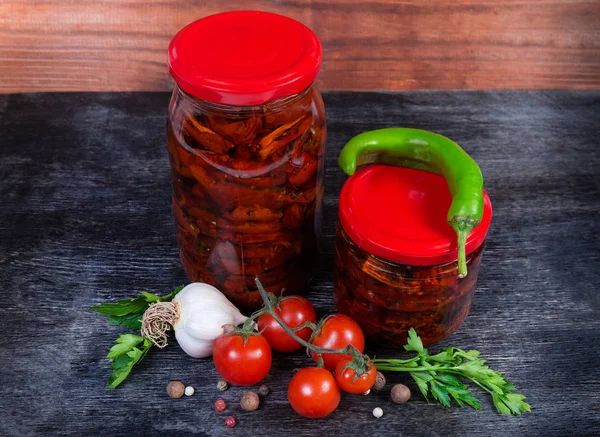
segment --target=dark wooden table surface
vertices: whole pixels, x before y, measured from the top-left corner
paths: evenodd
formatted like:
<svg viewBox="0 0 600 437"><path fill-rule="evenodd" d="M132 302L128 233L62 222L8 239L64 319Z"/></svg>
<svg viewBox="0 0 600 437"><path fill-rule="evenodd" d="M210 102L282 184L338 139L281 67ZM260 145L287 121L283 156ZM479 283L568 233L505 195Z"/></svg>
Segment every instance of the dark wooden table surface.
<svg viewBox="0 0 600 437"><path fill-rule="evenodd" d="M165 115L169 97L166 93L112 94L37 94L0 96L0 319L3 325L0 346L0 435L224 435L314 436L337 432L341 435L482 436L509 435L595 435L600 427L600 215L600 92L406 92L398 93L325 93L329 122L324 230L326 255L318 275L307 294L322 315L335 310L332 295L332 248L338 194L345 178L336 165L337 154L346 140L362 131L385 126L403 125L433 130L457 140L481 165L495 210L472 312L459 331L432 349L449 346L480 349L490 365L504 373L530 401L533 412L517 418L497 415L489 399L475 389L484 407L482 411L426 403L406 375L390 375L391 382L405 382L415 390L408 405L394 406L384 393L344 397L338 409L327 419L308 421L295 414L287 402L287 385L294 369L311 364L301 351L287 356L277 355L266 382L273 391L257 413L241 413L237 404L243 390L235 387L221 394L215 387L218 377L210 359L196 360L185 355L176 344L151 354L117 391L104 388L109 372L104 355L122 330L87 309L98 302L131 296L141 290L165 293L186 281L179 262L170 207L170 183L165 138ZM195 396L174 401L167 397L164 386L174 378L196 387ZM240 423L234 430L223 427L224 415L215 412L211 404L222 395ZM379 405L386 413L377 421L370 412ZM371 348L367 352L389 357L394 352Z"/></svg>

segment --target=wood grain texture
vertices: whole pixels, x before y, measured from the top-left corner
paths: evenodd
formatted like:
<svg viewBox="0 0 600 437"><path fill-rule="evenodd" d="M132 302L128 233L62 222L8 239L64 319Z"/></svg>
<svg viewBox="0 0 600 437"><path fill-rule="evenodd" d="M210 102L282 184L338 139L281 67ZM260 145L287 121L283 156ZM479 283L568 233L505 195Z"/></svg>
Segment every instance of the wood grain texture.
<svg viewBox="0 0 600 437"><path fill-rule="evenodd" d="M341 147L351 136L365 130L398 124L437 131L456 140L480 163L495 210L471 314L459 331L433 348L452 346L480 349L489 365L501 371L528 397L533 413L511 418L496 415L490 400L477 390L484 411L427 405L407 376L389 374L389 381L409 384L414 397L404 406L393 405L384 391L364 397L344 395L339 408L327 419L311 421L297 416L287 404L287 385L294 369L311 364L303 352L277 356L266 382L273 392L256 413L244 413L237 404L244 390L235 387L223 393L216 391L217 375L210 360L194 360L183 353L175 343L164 350L152 352L117 391L104 388L109 372L104 355L122 330L87 309L93 304L129 296L144 289L163 294L186 281L178 258L170 202L171 188L165 140L165 115L170 95L163 93L54 93L0 96L0 318L3 324L3 340L0 349L0 436L60 435L75 436L89 435L126 436L167 435L313 436L319 434L421 436L593 436L600 427L600 302L597 291L600 280L600 150L596 144L600 134L600 92L423 92L325 94L329 125L324 222L325 256L318 274L307 294L321 315L335 311L332 295L332 256L338 194L345 178L335 163ZM165 394L166 383L174 378L196 387L195 396L173 401ZM222 396L240 423L233 431L223 427L224 415L216 413L211 404ZM382 357L400 353L368 346L367 352ZM377 421L370 412L379 405L385 414Z"/></svg>
<svg viewBox="0 0 600 437"><path fill-rule="evenodd" d="M210 0L181 1L177 0L5 0L0 7L0 92L71 90L110 91L168 90L171 86L166 67L166 50L171 37L182 27L195 19L218 12L240 9L256 9L279 13L295 18L312 28L321 39L324 49L324 63L320 79L324 89L384 90L389 89L600 89L600 5L597 0L408 0L404 1L384 0L280 0L276 1Z"/></svg>

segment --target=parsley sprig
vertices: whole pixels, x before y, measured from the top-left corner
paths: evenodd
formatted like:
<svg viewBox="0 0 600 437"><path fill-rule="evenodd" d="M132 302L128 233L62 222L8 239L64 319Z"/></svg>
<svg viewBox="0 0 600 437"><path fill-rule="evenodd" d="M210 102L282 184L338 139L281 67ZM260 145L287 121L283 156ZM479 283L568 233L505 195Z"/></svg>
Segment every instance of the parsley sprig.
<svg viewBox="0 0 600 437"><path fill-rule="evenodd" d="M501 414L512 415L530 411L530 405L524 401L525 396L515 393L516 387L503 377L501 373L493 370L485 365L485 360L479 358L480 352L476 350L465 351L458 348L447 348L435 355L430 355L415 330L411 328L406 345L404 347L406 351L418 353L414 358L405 360L393 359L373 359L378 370L409 372L427 401L430 394L444 406L449 406L452 399L461 407L466 404L476 409L481 409L480 403L471 393L462 380L468 379L490 394L497 411Z"/></svg>
<svg viewBox="0 0 600 437"><path fill-rule="evenodd" d="M172 293L162 296L142 291L140 297L121 300L113 303L105 303L89 308L102 315L106 316L111 323L137 331L141 330L141 321L144 313L152 303L169 301L179 293L184 286L179 286ZM152 341L139 335L129 334L122 334L118 338L106 357L112 361L111 366L113 371L108 380L108 388L115 388L125 380L135 365L141 361L153 346Z"/></svg>

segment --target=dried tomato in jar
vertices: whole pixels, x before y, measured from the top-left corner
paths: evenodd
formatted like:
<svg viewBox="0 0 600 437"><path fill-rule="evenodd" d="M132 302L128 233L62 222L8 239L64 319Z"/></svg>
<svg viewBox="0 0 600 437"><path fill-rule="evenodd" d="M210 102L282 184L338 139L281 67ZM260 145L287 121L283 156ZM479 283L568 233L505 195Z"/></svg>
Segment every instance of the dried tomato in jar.
<svg viewBox="0 0 600 437"><path fill-rule="evenodd" d="M169 49L169 70L176 83L168 111L167 136L172 175L174 213L181 261L189 280L207 282L222 290L236 305L248 308L260 307L262 301L253 280L257 275L268 292L299 294L309 281L318 258L322 209L326 127L323 101L314 84L321 62L321 46L316 36L309 28L289 18L265 12L241 11L213 15L194 22L182 29L172 40Z"/></svg>
<svg viewBox="0 0 600 437"><path fill-rule="evenodd" d="M445 177L425 171L388 165L374 164L360 168L347 180L341 192L335 254L334 293L336 304L340 312L348 315L357 321L368 338L372 341L392 347L400 347L405 344L408 331L411 327L415 329L425 344L431 344L446 337L459 328L468 315L474 294L486 236L491 220L492 211L490 200L484 190L484 208L482 222L470 232L466 242L466 259L469 275L460 279L458 272L456 235L445 219L452 200Z"/></svg>

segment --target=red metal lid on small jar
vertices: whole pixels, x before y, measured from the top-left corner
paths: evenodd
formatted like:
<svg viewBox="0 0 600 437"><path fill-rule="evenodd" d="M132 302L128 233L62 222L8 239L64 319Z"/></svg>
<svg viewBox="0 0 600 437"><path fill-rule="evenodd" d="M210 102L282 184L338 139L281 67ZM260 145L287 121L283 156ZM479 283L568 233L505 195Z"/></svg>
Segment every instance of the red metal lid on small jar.
<svg viewBox="0 0 600 437"><path fill-rule="evenodd" d="M339 218L341 226L351 239L364 250L376 256L404 264L419 266L428 266L445 264L457 260L457 239L454 231L447 222L447 213L452 201L451 195L445 179L439 175L419 170L388 165L375 164L360 168L346 182L341 192L339 204ZM466 254L470 253L477 249L484 241L491 222L492 208L488 195L484 190L484 211L481 223L468 236L466 244Z"/></svg>
<svg viewBox="0 0 600 437"><path fill-rule="evenodd" d="M256 105L299 93L305 89L315 80L321 65L321 45L315 34L306 26L290 18L271 13L255 11L237 11L212 15L193 22L177 33L170 43L168 51L169 72L183 91L198 98L216 103L238 106Z"/></svg>

